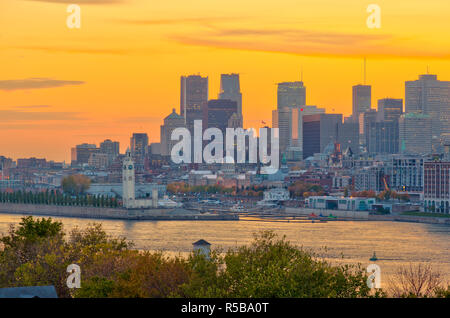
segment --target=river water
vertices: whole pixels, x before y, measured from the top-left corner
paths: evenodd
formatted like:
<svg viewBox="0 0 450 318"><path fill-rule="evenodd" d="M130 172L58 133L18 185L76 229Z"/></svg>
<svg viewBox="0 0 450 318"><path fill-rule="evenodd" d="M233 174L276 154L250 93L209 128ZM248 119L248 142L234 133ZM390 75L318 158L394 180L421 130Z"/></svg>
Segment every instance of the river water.
<svg viewBox="0 0 450 318"><path fill-rule="evenodd" d="M200 239L204 239L212 244L212 248L219 247L226 249L238 245L249 244L253 238L253 234L263 230L272 230L279 235L283 235L294 244L313 251L334 263L359 263L365 267L371 263L369 259L375 251L379 260L375 262L380 266L382 274L390 277L400 266L412 264L431 263L434 269L440 271L446 281L450 281L450 226L443 225L380 221L332 221L325 223L309 223L250 221L243 220L235 221L136 221L114 220L94 220L78 218L53 218L62 222L66 233L75 227L83 228L94 222L102 223L104 230L111 235L125 237L134 242L137 249L160 250L166 251L170 254L186 254L192 250L192 243ZM22 216L10 214L0 214L0 234L7 234L9 224L18 224Z"/></svg>

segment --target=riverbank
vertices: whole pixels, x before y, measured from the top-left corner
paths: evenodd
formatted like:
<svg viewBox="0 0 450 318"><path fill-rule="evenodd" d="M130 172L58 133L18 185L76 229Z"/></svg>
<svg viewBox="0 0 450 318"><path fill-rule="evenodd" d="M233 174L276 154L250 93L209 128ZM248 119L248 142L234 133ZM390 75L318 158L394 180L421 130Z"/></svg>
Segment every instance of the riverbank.
<svg viewBox="0 0 450 318"><path fill-rule="evenodd" d="M179 208L163 209L164 208L154 209L139 209L109 208L78 206L45 205L37 204L2 203L0 203L0 213L11 214L33 215L63 217L75 217L80 218L103 219L130 220L153 220L157 221L170 220L202 220L209 221L218 220L222 221L229 220L239 220L239 216L235 214L224 214L200 213L197 211Z"/></svg>
<svg viewBox="0 0 450 318"><path fill-rule="evenodd" d="M433 224L437 224L450 225L450 218L441 217L412 216L414 215L369 215L369 221L386 221L405 222L418 223Z"/></svg>

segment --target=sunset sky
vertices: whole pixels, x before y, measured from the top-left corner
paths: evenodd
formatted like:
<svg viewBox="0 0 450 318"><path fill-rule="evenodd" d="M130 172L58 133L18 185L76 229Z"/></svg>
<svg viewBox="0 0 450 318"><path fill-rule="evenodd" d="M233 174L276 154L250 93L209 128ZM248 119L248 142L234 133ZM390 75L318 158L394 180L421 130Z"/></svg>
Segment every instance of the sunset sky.
<svg viewBox="0 0 450 318"><path fill-rule="evenodd" d="M169 0L0 0L0 154L14 159L33 156L62 161L70 161L70 147L83 142L98 143L107 138L120 141L123 152L128 145L132 132L147 132L151 142L159 141L159 126L174 107L179 113L180 75L199 74L209 77L209 97L218 98L220 73L240 73L243 98L244 126L258 128L262 120L271 123L271 111L276 108L276 82L300 80L301 68L307 90L307 104L326 108L329 112L351 114L351 86L363 82L363 57L367 57L367 84L372 85L373 108L377 99L387 97L404 98L404 80L416 80L418 75L426 73L427 67L442 80L450 80L450 1L446 0L279 0L275 1L257 0ZM71 2L81 6L81 29L69 29L66 25L67 7ZM366 6L377 3L382 9L381 29L368 29Z"/></svg>

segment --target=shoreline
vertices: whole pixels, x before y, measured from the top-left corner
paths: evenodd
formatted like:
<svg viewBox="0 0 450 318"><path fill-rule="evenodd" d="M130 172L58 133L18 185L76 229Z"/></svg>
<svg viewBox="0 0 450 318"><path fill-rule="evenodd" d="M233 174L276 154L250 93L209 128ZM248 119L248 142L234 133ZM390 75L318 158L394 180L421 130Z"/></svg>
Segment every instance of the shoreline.
<svg viewBox="0 0 450 318"><path fill-rule="evenodd" d="M166 209L162 208L154 209L136 209L114 208L89 207L83 206L66 206L38 204L6 203L0 203L0 214L14 214L42 216L65 217L113 220L134 220L165 221L175 220L185 221L189 220L198 221L216 221L239 220L239 216L235 214L214 214L206 213L202 214L195 211L179 208L172 208Z"/></svg>
<svg viewBox="0 0 450 318"><path fill-rule="evenodd" d="M136 221L140 220L155 221L229 221L237 221L241 218L238 213L201 213L197 211L180 208L136 209L114 208L89 207L83 206L68 206L37 204L7 203L0 203L0 214L13 214L43 216L66 217L93 219L115 220L132 220ZM347 216L339 216L335 219L321 218L316 219L308 218L304 220L314 223L325 223L329 221L379 221L402 222L430 224L450 225L450 218L402 215L372 215L367 213L363 217ZM251 216L267 222L273 222L288 221L282 213L275 215L257 215L257 213ZM307 217L311 210L289 209L289 211L284 212L290 216ZM244 221L248 221L242 214Z"/></svg>

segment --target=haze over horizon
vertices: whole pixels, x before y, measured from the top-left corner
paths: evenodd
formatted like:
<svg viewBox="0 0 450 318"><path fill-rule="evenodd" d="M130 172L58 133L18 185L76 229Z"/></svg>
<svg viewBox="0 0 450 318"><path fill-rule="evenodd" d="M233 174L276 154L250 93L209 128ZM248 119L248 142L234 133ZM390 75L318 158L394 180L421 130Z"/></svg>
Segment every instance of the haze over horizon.
<svg viewBox="0 0 450 318"><path fill-rule="evenodd" d="M378 99L388 97L404 99L404 82L427 72L427 68L441 80L450 80L450 44L449 31L450 1L430 0L425 3L418 0L376 1L381 8L382 24L381 29L369 29L366 24L368 1L344 0L337 6L333 0L230 1L224 2L197 0L188 3L178 0L166 2L127 0L2 0L0 4L0 58L2 69L0 80L0 154L14 159L34 156L60 161L70 161L70 148L84 142L97 144L107 138L120 141L122 153L126 148L133 132L148 132L150 143L159 141L159 126L174 107L179 113L180 75L200 74L209 77L209 98L218 98L221 73L239 73L243 98L244 127L259 128L262 120L271 124L271 111L276 108L276 83L299 80L303 69L307 104L325 108L328 112L350 114L352 105L352 85L363 83L363 57L367 58L367 84L372 85L372 109ZM81 29L69 29L66 25L68 2L81 5Z"/></svg>

